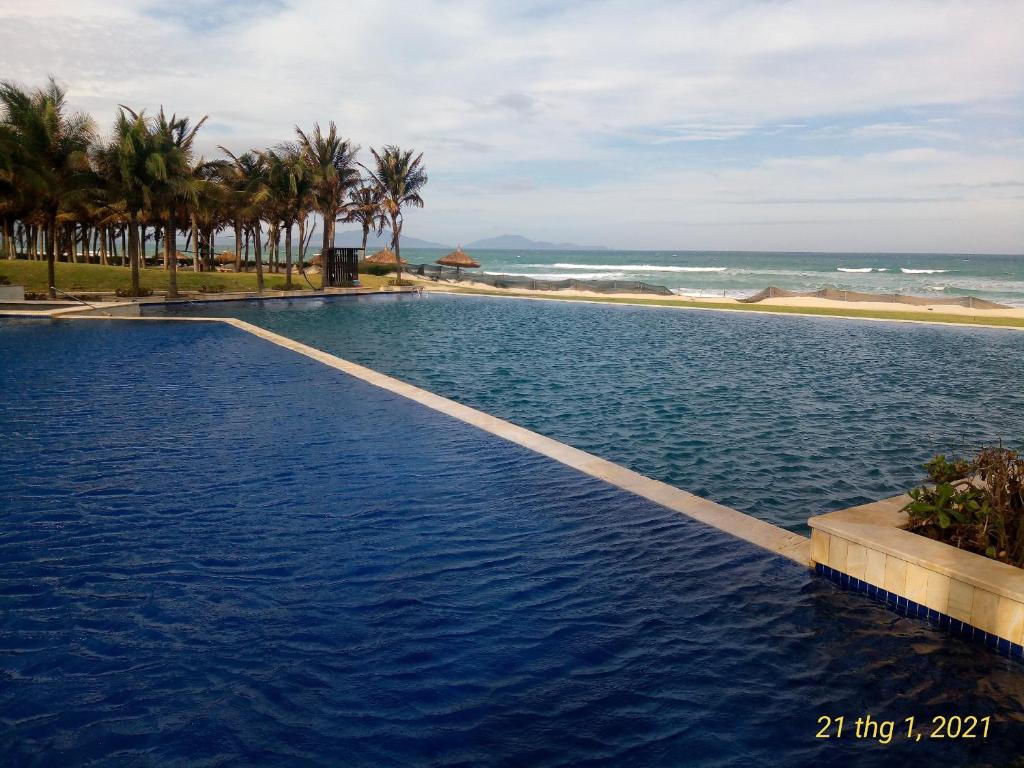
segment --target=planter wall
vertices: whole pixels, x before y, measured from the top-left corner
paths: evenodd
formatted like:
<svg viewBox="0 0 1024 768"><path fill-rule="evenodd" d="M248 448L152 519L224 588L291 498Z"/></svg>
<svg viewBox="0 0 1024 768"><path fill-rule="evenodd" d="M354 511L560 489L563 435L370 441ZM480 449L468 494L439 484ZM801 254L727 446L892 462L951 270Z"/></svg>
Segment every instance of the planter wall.
<svg viewBox="0 0 1024 768"><path fill-rule="evenodd" d="M908 523L906 514L899 511L910 499L904 495L811 518L811 562L816 571L847 588L862 592L885 602L900 612L926 619L954 632L965 634L1002 652L1020 658L1024 655L1024 570L902 530Z"/></svg>

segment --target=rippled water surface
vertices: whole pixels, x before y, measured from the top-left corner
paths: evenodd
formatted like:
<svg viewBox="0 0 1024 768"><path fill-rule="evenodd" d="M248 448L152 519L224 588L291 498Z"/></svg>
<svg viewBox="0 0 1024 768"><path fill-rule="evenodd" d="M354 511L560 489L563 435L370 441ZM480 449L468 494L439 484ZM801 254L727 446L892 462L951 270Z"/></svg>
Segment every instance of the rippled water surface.
<svg viewBox="0 0 1024 768"><path fill-rule="evenodd" d="M810 577L806 570L636 497L234 329L210 324L99 323L0 324L0 382L6 397L0 417L0 765L699 765L891 765L893 760L959 765L999 764L1024 750L1024 678L1018 665ZM894 718L952 713L995 716L989 741L876 744L814 740L818 715L869 712Z"/></svg>
<svg viewBox="0 0 1024 768"><path fill-rule="evenodd" d="M920 464L934 454L1001 440L1016 444L1024 437L1024 332L891 323L456 296L432 295L419 298L377 297L202 304L173 312L234 315L484 410L672 484L791 529L804 530L808 516L901 493L921 479Z"/></svg>

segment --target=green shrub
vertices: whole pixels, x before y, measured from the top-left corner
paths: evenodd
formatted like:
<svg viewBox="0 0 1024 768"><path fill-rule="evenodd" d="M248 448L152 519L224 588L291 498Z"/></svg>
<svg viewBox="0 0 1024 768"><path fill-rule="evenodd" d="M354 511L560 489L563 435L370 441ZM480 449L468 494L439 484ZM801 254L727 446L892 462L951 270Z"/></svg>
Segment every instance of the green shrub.
<svg viewBox="0 0 1024 768"><path fill-rule="evenodd" d="M950 460L940 454L924 465L932 484L910 490L911 502L904 507L911 522L907 530L1001 561L1024 568L1024 461L1017 452L1001 447L986 447L970 459L960 458Z"/></svg>
<svg viewBox="0 0 1024 768"><path fill-rule="evenodd" d="M4 275L0 275L0 285L1 285L5 286L10 285L10 281L8 277Z"/></svg>
<svg viewBox="0 0 1024 768"><path fill-rule="evenodd" d="M221 293L224 291L224 287L219 285L212 285L204 283L200 283L197 290L201 293L208 294Z"/></svg>
<svg viewBox="0 0 1024 768"><path fill-rule="evenodd" d="M140 288L137 292L133 292L129 286L124 288L117 288L115 291L116 296L123 298L143 297L152 296L154 292L148 288Z"/></svg>
<svg viewBox="0 0 1024 768"><path fill-rule="evenodd" d="M386 283L390 286L412 286L416 284L415 282L411 280L392 278Z"/></svg>
<svg viewBox="0 0 1024 768"><path fill-rule="evenodd" d="M973 472L973 465L969 460L961 458L947 459L945 455L939 454L923 465L932 484L947 483L966 478Z"/></svg>
<svg viewBox="0 0 1024 768"><path fill-rule="evenodd" d="M358 271L363 274L367 274L375 276L383 276L395 272L396 268L392 265L376 264L368 264L364 262L359 265Z"/></svg>

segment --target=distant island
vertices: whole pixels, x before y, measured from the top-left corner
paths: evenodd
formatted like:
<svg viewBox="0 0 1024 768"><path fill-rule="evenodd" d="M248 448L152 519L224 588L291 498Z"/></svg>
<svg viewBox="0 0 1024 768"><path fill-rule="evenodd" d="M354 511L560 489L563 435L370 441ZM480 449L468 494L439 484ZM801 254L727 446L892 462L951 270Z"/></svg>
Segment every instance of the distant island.
<svg viewBox="0 0 1024 768"><path fill-rule="evenodd" d="M532 240L519 235L504 235L495 237L481 239L465 244L466 249L518 250L607 250L606 246L594 246L563 242L559 243Z"/></svg>
<svg viewBox="0 0 1024 768"><path fill-rule="evenodd" d="M465 249L498 250L539 250L574 251L607 250L606 246L589 246L566 242L560 243L533 240L519 235L503 235L474 241L462 245ZM403 233L401 242L402 248L445 249L452 250L455 246L416 238ZM337 247L359 247L362 242L362 232L358 230L349 230L336 232L335 243ZM390 245L390 233L385 230L381 236L370 235L367 242L368 249L379 249Z"/></svg>

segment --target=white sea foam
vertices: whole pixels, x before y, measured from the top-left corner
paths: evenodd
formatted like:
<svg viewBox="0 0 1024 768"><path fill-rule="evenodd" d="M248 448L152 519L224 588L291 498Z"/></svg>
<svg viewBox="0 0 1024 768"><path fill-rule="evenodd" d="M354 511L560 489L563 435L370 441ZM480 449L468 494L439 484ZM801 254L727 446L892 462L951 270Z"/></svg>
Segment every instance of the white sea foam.
<svg viewBox="0 0 1024 768"><path fill-rule="evenodd" d="M547 281L600 279L605 280L623 280L627 278L625 272L601 272L583 273L573 272L569 273L563 272L544 272L532 273L498 272L482 271L482 274L497 276L522 277Z"/></svg>
<svg viewBox="0 0 1024 768"><path fill-rule="evenodd" d="M725 272L729 267L710 266L692 267L635 264L620 264L616 265L604 264L557 263L550 265L535 265L539 266L550 266L555 269L617 271L639 272L643 273L654 272L676 272L680 273L697 272Z"/></svg>
<svg viewBox="0 0 1024 768"><path fill-rule="evenodd" d="M939 274L948 272L951 270L945 269L916 269L902 268L901 266L901 272L905 274Z"/></svg>
<svg viewBox="0 0 1024 768"><path fill-rule="evenodd" d="M869 273L873 271L873 268L869 267L859 268L853 268L837 267L837 271L848 273Z"/></svg>

